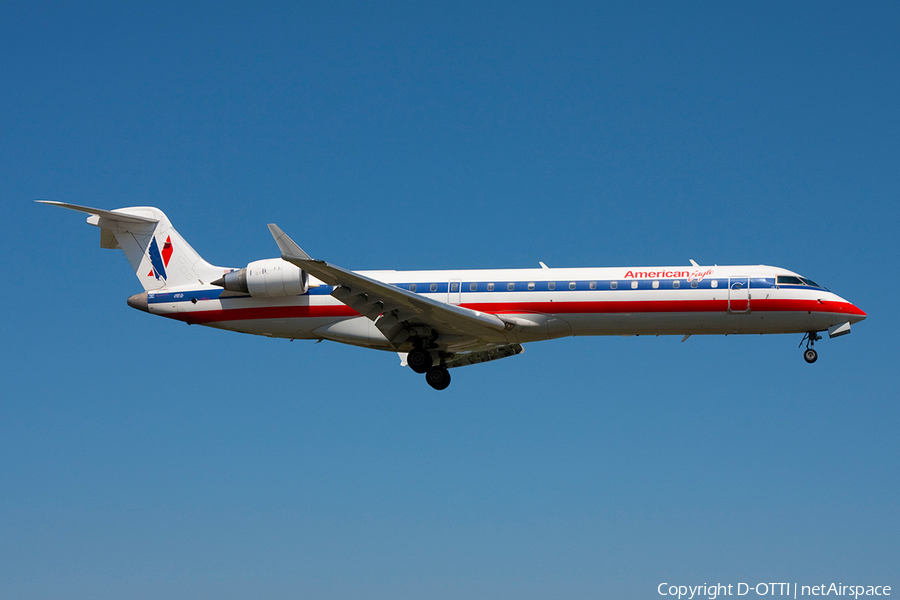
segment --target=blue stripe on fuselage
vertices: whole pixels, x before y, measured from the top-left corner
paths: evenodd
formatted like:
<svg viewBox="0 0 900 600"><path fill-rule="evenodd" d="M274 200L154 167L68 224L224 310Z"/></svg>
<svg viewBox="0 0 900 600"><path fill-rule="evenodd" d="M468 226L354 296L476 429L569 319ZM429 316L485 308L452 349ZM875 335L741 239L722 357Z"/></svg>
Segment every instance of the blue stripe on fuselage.
<svg viewBox="0 0 900 600"><path fill-rule="evenodd" d="M726 290L728 286L728 278L708 278L696 282L698 287L692 287L692 283L684 279L663 279L575 280L575 290L568 288L572 280L555 280L555 289L549 290L549 281L538 281L494 282L494 290L487 290L488 282L462 282L460 289L461 293L494 293L509 292L508 283L514 283L514 292L545 292L561 293L571 291L620 291L649 290L684 291L700 289L713 289L713 281L718 289ZM149 303L174 302L250 298L248 294L221 296L223 289L207 289L166 292L156 291L148 295ZM785 285L775 286L775 278L754 278L750 277L750 289L825 289L799 285ZM447 294L449 287L449 282L415 282L417 289L412 293L425 294ZM307 294L311 296L326 296L332 293L334 286L322 285L308 289ZM388 284L408 291L413 282ZM659 288L651 287L654 280L659 282ZM527 289L529 282L534 284L534 290ZM475 283L477 289L471 290L470 283ZM674 281L679 281L679 288L674 287ZM636 288L631 287L632 281L638 284ZM610 287L613 282L618 283L616 288ZM432 283L436 286L435 292L431 290ZM596 284L594 288L590 287L592 283Z"/></svg>

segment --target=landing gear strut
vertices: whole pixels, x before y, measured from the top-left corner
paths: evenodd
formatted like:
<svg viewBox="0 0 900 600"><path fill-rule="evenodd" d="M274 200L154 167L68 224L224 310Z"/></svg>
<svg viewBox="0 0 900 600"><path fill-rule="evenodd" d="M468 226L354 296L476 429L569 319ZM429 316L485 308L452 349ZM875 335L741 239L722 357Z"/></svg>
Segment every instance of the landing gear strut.
<svg viewBox="0 0 900 600"><path fill-rule="evenodd" d="M436 366L429 369L426 374L426 381L431 387L437 390L444 390L449 386L451 378L447 369L442 366Z"/></svg>
<svg viewBox="0 0 900 600"><path fill-rule="evenodd" d="M813 347L814 343L822 339L814 330L805 334L804 338L801 341L800 345L801 347L805 341L807 347L804 353L804 358L807 363L811 364L817 361L817 353Z"/></svg>

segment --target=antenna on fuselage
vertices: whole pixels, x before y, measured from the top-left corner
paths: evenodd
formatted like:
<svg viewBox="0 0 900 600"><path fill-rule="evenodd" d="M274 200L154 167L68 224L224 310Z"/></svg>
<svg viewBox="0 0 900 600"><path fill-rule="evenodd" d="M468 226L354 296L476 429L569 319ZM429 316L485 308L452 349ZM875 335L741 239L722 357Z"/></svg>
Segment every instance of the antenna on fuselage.
<svg viewBox="0 0 900 600"><path fill-rule="evenodd" d="M699 267L699 266L693 259L689 259L693 267Z"/></svg>

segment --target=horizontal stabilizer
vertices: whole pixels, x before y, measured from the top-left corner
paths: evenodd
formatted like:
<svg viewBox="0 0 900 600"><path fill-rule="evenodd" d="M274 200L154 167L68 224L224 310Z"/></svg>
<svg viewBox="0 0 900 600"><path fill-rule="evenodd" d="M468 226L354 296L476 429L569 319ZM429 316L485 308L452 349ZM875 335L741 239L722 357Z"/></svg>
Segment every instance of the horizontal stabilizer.
<svg viewBox="0 0 900 600"><path fill-rule="evenodd" d="M159 222L159 219L127 213L119 211L112 211L87 207L55 201L45 200L37 200L36 202L65 208L85 213L94 216L114 221L125 223L155 224ZM97 223L90 223L96 226Z"/></svg>

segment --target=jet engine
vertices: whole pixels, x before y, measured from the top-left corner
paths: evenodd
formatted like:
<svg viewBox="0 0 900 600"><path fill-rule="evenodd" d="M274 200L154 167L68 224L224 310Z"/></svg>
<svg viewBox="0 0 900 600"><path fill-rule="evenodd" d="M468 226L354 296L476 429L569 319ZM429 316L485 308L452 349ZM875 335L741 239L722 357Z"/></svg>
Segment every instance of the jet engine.
<svg viewBox="0 0 900 600"><path fill-rule="evenodd" d="M254 297L277 297L301 295L308 291L308 274L296 266L281 258L253 261L244 268L227 273L221 278L211 283L230 291L248 293Z"/></svg>

